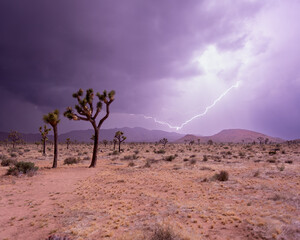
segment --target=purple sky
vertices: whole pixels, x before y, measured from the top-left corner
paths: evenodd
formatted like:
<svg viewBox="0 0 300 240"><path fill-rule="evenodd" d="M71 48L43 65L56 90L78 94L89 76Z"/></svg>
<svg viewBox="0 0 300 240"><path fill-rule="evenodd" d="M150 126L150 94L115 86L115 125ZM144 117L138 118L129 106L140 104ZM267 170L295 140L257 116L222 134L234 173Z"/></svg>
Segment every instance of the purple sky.
<svg viewBox="0 0 300 240"><path fill-rule="evenodd" d="M80 88L86 89L92 87L96 91L116 89L116 100L111 106L112 114L102 127L106 128L127 126L176 131L167 126L156 123L151 119L145 119L143 115L154 117L158 120L177 126L196 115L202 113L224 92L239 81L239 87L232 89L204 116L194 119L177 132L210 135L227 128L244 128L287 139L300 138L300 27L299 23L300 1L294 0L229 0L225 1L209 0L100 0L96 1L58 0L34 0L20 1L0 0L0 107L2 111L0 121L0 131L18 130L24 132L37 132L42 122L42 115L57 108L62 112L68 106L74 106L75 102L71 95ZM70 121L61 116L60 133L71 130L92 128L89 123Z"/></svg>

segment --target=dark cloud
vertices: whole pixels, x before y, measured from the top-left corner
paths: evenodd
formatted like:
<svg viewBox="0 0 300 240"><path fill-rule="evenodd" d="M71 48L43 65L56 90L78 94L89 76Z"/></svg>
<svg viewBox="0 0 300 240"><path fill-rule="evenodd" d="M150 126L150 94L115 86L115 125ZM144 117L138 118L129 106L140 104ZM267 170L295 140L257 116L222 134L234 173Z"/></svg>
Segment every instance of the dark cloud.
<svg viewBox="0 0 300 240"><path fill-rule="evenodd" d="M186 67L187 63L195 50L201 49L209 41L220 41L231 33L237 26L235 19L241 15L245 18L258 8L259 4L241 3L234 1L232 6L228 7L209 6L209 1L129 1L76 1L1 1L0 12L0 24L1 36L0 43L1 87L21 96L27 101L42 106L61 107L70 102L66 99L80 87L93 87L99 91L105 88L117 90L119 99L127 98L132 101L119 101L116 105L116 111L130 110L134 112L144 108L144 101L140 101L140 106L131 106L135 98L142 99L150 90L143 88L143 83L159 81L170 78L174 81L193 75L199 75L200 71L192 66ZM163 93L164 82L159 89L151 89L151 98L156 98ZM131 97L130 90L135 89L135 94ZM64 95L60 94L64 88Z"/></svg>

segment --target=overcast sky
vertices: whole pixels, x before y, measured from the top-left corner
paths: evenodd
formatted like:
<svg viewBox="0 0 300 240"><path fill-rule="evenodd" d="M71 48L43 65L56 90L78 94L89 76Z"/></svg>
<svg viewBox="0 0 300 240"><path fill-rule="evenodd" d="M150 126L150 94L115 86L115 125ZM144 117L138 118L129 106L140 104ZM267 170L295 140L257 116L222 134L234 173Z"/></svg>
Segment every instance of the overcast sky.
<svg viewBox="0 0 300 240"><path fill-rule="evenodd" d="M300 27L299 23L300 1L294 0L201 0L99 0L95 1L61 0L0 0L0 106L1 110L0 131L18 130L24 132L37 132L42 123L42 115L57 108L63 112L67 106L74 106L76 102L71 95L80 88L92 88L96 91L116 89L116 100L111 106L111 117L104 123L104 128L129 126L170 131L177 130L156 122L154 120L165 122L172 126L179 126L196 115L203 114L183 126L178 132L205 135L213 134L223 129L240 128L257 131L270 135L287 139L300 138ZM92 128L89 123L69 121L62 116L59 132L65 132L71 130ZM238 87L233 88L203 115L205 109L238 82ZM154 117L147 119L143 116Z"/></svg>

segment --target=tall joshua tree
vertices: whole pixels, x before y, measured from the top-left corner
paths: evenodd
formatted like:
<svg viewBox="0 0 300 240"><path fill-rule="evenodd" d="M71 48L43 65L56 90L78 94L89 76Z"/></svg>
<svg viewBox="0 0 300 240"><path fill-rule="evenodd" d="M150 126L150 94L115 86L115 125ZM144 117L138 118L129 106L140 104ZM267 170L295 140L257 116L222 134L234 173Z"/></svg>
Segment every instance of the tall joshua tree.
<svg viewBox="0 0 300 240"><path fill-rule="evenodd" d="M40 134L41 132L42 140L41 138L43 145L43 155L46 155L45 148L46 150L46 141L48 140L47 136L49 132L50 131L51 131L50 127L48 130L47 125L44 125L44 131L42 127L39 128Z"/></svg>
<svg viewBox="0 0 300 240"><path fill-rule="evenodd" d="M48 114L43 116L43 118L44 122L51 125L53 129L54 133L54 157L53 164L52 168L56 168L57 166L57 154L58 156L57 147L57 125L60 121L59 116L59 112L58 110L54 110L53 112L48 113Z"/></svg>
<svg viewBox="0 0 300 240"><path fill-rule="evenodd" d="M119 131L118 130L115 134L115 138L118 142L119 148L119 153L121 150L121 143L126 140L126 137L125 137L123 132Z"/></svg>
<svg viewBox="0 0 300 240"><path fill-rule="evenodd" d="M74 106L77 112L76 114L71 107L68 107L63 115L71 120L80 120L89 121L92 125L94 129L94 141L93 154L91 163L89 167L95 167L97 162L98 145L99 137L99 132L102 125L104 121L108 118L110 111L110 104L114 101L115 91L112 91L108 93L105 91L101 94L97 92L96 95L99 100L96 105L96 109L94 113L94 108L93 104L94 94L93 89L86 90L86 94L83 98L83 89L78 89L80 90L72 95L76 100L77 98L78 104ZM101 118L97 124L96 118L102 109L103 102L106 106L106 112L105 116Z"/></svg>

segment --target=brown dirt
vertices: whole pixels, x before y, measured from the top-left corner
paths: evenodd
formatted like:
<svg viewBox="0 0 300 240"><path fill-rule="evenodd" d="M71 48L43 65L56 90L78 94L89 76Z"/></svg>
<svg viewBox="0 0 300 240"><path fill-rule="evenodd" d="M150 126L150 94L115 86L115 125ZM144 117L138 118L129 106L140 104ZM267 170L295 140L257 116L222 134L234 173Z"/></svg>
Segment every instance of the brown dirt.
<svg viewBox="0 0 300 240"><path fill-rule="evenodd" d="M165 155L152 152L163 147L150 144L129 144L122 146L125 150L121 155L109 155L112 151L110 146L103 149L99 156L97 169L88 169L89 159L78 164L68 166L63 164L63 160L69 156L84 158L90 157L92 146L82 145L74 145L67 151L64 145L60 145L59 168L50 170L52 156L43 157L35 145L18 146L16 160L32 161L41 167L33 177L23 176L5 176L8 167L0 167L0 239L45 239L52 234L68 236L72 239L149 239L154 229L159 225L169 227L183 239L299 239L300 213L300 145L281 145L280 150L273 157L268 153L276 146L226 145L196 145L190 146L182 144L167 145ZM229 181L220 182L211 178L222 170L229 172ZM0 154L8 156L12 153L10 148L2 146ZM171 162L163 160L169 155L179 155ZM136 150L137 159L124 160L124 158L131 158ZM203 155L208 155L208 161L203 161ZM144 167L147 159L150 163L150 167ZM128 166L131 161L134 166ZM284 163L289 160L293 163Z"/></svg>

